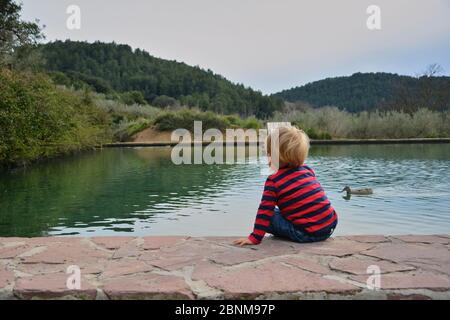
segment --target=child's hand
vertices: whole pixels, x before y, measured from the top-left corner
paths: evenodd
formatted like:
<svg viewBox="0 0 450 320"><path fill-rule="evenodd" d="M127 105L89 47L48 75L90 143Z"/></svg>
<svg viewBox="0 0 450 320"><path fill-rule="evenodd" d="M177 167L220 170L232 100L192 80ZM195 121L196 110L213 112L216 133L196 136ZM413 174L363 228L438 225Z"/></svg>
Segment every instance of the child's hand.
<svg viewBox="0 0 450 320"><path fill-rule="evenodd" d="M241 239L234 240L233 243L235 245L241 246L250 245L254 245L253 241L252 243L248 238L239 238Z"/></svg>

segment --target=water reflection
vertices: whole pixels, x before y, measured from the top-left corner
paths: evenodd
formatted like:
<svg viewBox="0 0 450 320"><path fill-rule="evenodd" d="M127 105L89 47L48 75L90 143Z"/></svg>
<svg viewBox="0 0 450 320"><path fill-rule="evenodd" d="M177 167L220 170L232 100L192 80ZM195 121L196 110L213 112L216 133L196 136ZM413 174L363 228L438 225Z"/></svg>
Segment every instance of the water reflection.
<svg viewBox="0 0 450 320"><path fill-rule="evenodd" d="M139 235L162 234L214 235L237 235L247 233L251 227L265 178L260 172L263 165L254 155L245 157L245 164L227 165L173 165L170 159L171 148L139 148L135 149L109 149L83 154L75 157L43 163L25 170L11 173L0 173L0 236L85 235ZM356 146L313 146L309 163L315 170L340 216L338 234L373 233L447 233L450 228L450 145L438 145ZM339 192L345 185L374 188L373 196L344 199Z"/></svg>

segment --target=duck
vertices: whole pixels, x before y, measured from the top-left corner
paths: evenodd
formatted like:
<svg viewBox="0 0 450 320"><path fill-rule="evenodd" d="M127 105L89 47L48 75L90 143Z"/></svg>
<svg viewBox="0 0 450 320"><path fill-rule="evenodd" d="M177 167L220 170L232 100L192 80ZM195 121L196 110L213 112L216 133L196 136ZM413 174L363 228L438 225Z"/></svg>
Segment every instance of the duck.
<svg viewBox="0 0 450 320"><path fill-rule="evenodd" d="M369 188L357 189L353 190L348 186L346 186L341 192L347 191L347 196L352 195L369 195L373 194L373 189Z"/></svg>

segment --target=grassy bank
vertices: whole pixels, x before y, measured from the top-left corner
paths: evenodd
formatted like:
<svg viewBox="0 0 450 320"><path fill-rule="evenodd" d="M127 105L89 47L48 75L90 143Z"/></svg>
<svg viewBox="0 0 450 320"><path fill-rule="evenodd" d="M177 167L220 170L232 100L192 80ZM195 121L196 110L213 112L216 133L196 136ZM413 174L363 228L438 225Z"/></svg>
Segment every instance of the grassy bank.
<svg viewBox="0 0 450 320"><path fill-rule="evenodd" d="M157 130L164 131L171 131L180 128L184 128L191 131L194 131L194 121L201 121L203 130L214 128L223 131L228 128L258 129L263 127L263 122L253 117L245 118L241 118L236 115L222 115L211 112L203 112L196 109L192 109L182 108L182 109L163 112L156 117L153 122Z"/></svg>
<svg viewBox="0 0 450 320"><path fill-rule="evenodd" d="M333 138L362 139L389 139L450 137L450 112L444 112L432 111L425 108L420 109L413 113L409 113L398 111L380 111L353 113L342 111L334 107L326 107L318 109L306 108L299 110L291 110L275 114L271 121L289 121L303 129L314 139L329 139Z"/></svg>

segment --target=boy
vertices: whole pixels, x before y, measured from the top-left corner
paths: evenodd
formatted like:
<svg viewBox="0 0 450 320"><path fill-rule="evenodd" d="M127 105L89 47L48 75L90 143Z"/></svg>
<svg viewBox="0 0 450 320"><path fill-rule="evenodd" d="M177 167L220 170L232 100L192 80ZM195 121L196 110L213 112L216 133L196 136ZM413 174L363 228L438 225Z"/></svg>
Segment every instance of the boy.
<svg viewBox="0 0 450 320"><path fill-rule="evenodd" d="M309 138L303 131L293 127L282 127L268 135L266 146L270 166L278 171L268 177L266 181L262 198L257 214L253 232L246 238L242 238L234 241L234 245L255 245L260 243L267 232L276 236L285 238L300 243L322 241L330 237L337 225L337 215L316 178L314 171L304 163L309 151ZM274 134L279 134L279 150L272 150L272 140L276 140ZM279 165L271 163L275 156L275 152L278 152Z"/></svg>

